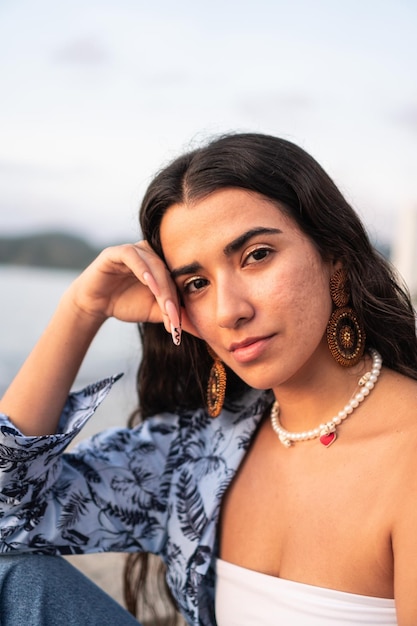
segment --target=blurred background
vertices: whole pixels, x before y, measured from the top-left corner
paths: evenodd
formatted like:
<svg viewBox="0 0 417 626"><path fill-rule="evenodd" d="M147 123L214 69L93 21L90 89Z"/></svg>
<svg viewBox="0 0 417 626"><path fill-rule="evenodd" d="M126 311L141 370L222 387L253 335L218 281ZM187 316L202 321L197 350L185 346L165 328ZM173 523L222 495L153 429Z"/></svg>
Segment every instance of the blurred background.
<svg viewBox="0 0 417 626"><path fill-rule="evenodd" d="M228 131L257 131L279 135L300 144L322 164L363 219L375 244L395 263L415 295L417 285L417 0L288 0L213 0L204 3L193 0L0 0L0 391L5 387L40 333L61 294L80 267L84 267L99 248L109 244L135 240L140 236L137 224L137 208L149 180L163 164L211 136ZM77 380L78 385L123 369L127 373L91 428L123 423L134 404L133 379L139 355L135 328L110 322L100 333Z"/></svg>
<svg viewBox="0 0 417 626"><path fill-rule="evenodd" d="M417 0L290 0L213 0L204 3L193 0L70 0L0 0L0 231L1 235L60 229L83 236L98 246L137 238L136 209L146 185L157 169L177 154L216 133L233 130L252 130L280 135L301 145L315 156L358 209L377 241L390 245L400 213L417 203Z"/></svg>

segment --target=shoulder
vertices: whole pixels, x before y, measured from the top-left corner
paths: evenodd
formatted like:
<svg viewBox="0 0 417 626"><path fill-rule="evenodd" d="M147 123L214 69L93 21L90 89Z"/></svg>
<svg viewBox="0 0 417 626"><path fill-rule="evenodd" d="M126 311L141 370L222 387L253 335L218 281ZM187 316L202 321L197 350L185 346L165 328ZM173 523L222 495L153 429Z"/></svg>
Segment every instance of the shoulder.
<svg viewBox="0 0 417 626"><path fill-rule="evenodd" d="M390 503L392 515L391 542L394 560L395 596L399 623L417 623L417 598L415 591L417 584L417 570L414 556L417 552L417 388L417 381L393 372L387 372L386 380L387 392L386 390L387 406L386 417L391 430L391 454L386 467L381 467L381 474L385 481L392 484L392 502Z"/></svg>
<svg viewBox="0 0 417 626"><path fill-rule="evenodd" d="M417 381L394 371L387 369L383 372L378 398L376 423L378 436L377 441L382 449L386 450L384 467L380 469L381 475L391 482L395 490L396 510L398 514L411 506L417 520Z"/></svg>
<svg viewBox="0 0 417 626"><path fill-rule="evenodd" d="M361 409L361 419L353 423L357 429L355 440L357 464L359 457L370 467L374 467L375 479L378 475L381 486L388 495L391 503L389 507L394 516L403 506L411 492L415 490L415 502L417 507L417 381L384 367L376 387Z"/></svg>
<svg viewBox="0 0 417 626"><path fill-rule="evenodd" d="M417 381L392 370L384 369L375 391L375 404L371 404L372 415L369 427L381 446L386 447L392 461L391 471L399 476L400 471L411 471L411 467L417 470Z"/></svg>
<svg viewBox="0 0 417 626"><path fill-rule="evenodd" d="M409 377L388 369L384 369L381 382L379 398L382 406L382 411L387 418L391 417L391 424L395 432L403 432L411 436L417 436L417 381Z"/></svg>
<svg viewBox="0 0 417 626"><path fill-rule="evenodd" d="M394 424L399 427L412 429L417 422L417 381L409 377L388 368L384 367L374 390L370 396L371 402L366 404L371 404L376 412L383 418L383 422L387 427ZM377 420L378 425L381 420Z"/></svg>
<svg viewBox="0 0 417 626"><path fill-rule="evenodd" d="M90 439L82 441L77 445L77 449L102 456L110 453L114 456L118 453L122 455L129 451L139 454L146 454L158 452L163 455L168 455L173 447L177 449L181 444L197 437L211 437L214 431L232 429L241 423L249 424L256 424L271 400L270 392L250 389L239 398L223 409L219 417L215 419L211 418L204 407L191 410L181 410L159 413L145 419L133 428L118 428L108 429L95 435Z"/></svg>

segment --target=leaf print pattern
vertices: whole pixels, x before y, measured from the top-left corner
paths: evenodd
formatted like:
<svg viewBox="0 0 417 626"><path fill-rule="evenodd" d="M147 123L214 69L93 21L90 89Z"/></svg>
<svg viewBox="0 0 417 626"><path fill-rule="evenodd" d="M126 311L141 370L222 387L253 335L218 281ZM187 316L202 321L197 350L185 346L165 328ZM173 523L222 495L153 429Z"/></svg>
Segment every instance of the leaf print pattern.
<svg viewBox="0 0 417 626"><path fill-rule="evenodd" d="M57 526L60 529L66 530L75 526L82 516L87 511L87 507L91 500L83 495L82 493L73 493L63 507L62 512L58 521Z"/></svg>
<svg viewBox="0 0 417 626"><path fill-rule="evenodd" d="M57 435L25 438L4 415L0 415L0 552L25 551L48 554L78 554L102 551L146 551L161 555L167 566L167 581L176 600L188 623L197 626L214 625L214 569L217 523L222 498L242 460L264 409L272 401L268 393L251 390L213 422L204 410L157 415L134 428L110 429L80 443L70 453L65 450L115 382L115 378L100 382L70 396L62 414Z"/></svg>
<svg viewBox="0 0 417 626"><path fill-rule="evenodd" d="M201 534L204 527L207 522L207 517L204 510L204 506L192 475L185 471L180 474L177 489L177 497L178 501L177 508L179 518L181 525L181 529L185 536L193 540L197 540Z"/></svg>

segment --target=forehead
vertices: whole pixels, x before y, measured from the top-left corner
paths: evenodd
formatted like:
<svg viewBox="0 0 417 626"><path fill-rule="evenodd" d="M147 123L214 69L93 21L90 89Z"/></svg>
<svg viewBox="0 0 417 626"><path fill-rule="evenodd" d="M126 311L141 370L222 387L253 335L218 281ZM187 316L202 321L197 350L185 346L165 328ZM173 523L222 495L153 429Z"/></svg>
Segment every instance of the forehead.
<svg viewBox="0 0 417 626"><path fill-rule="evenodd" d="M223 189L210 194L202 199L191 202L172 205L165 214L161 222L160 232L163 251L169 266L181 250L181 257L186 253L196 255L200 251L212 246L218 246L222 248L242 233L255 227L267 226L280 229L284 232L292 232L300 234L300 230L294 221L284 213L279 204L257 193L239 189Z"/></svg>

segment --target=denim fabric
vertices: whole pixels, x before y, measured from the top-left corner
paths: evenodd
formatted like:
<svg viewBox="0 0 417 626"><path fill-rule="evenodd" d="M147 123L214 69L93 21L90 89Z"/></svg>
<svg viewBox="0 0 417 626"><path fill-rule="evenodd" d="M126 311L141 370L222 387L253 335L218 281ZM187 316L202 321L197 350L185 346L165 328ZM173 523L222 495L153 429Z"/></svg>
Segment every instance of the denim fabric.
<svg viewBox="0 0 417 626"><path fill-rule="evenodd" d="M272 401L270 393L250 390L224 409L218 419L212 420L204 409L155 415L134 429L116 428L102 432L82 442L69 452L66 448L109 390L114 380L98 383L69 396L57 434L39 437L25 437L4 415L0 417L0 554L27 553L61 555L101 552L148 552L160 555L167 566L167 581L179 609L189 624L195 626L211 626L215 624L214 607L215 569L217 527L222 498L246 453L260 419Z"/></svg>
<svg viewBox="0 0 417 626"><path fill-rule="evenodd" d="M139 622L115 601L64 559L56 556L19 554L17 555L0 555L0 626L138 626Z"/></svg>

